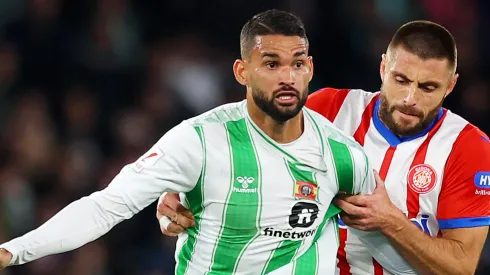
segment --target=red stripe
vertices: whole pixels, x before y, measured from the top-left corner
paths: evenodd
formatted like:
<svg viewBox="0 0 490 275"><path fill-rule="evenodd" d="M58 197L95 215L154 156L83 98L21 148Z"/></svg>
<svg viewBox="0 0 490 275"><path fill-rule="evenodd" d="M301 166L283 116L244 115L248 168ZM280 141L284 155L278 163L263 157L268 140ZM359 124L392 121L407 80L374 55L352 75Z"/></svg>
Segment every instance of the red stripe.
<svg viewBox="0 0 490 275"><path fill-rule="evenodd" d="M397 147L388 147L390 148L386 151L385 156L381 165L379 172L380 178L384 181L386 177L393 158L396 148ZM383 267L373 258L372 260L374 268L374 275L383 275Z"/></svg>
<svg viewBox="0 0 490 275"><path fill-rule="evenodd" d="M386 177L394 155L396 148L397 147L390 147L386 152L381 166L379 172L379 174L382 180L384 181Z"/></svg>
<svg viewBox="0 0 490 275"><path fill-rule="evenodd" d="M382 266L373 258L374 274L375 275L382 275L384 274L384 270Z"/></svg>
<svg viewBox="0 0 490 275"><path fill-rule="evenodd" d="M305 106L319 113L325 117L330 121L333 122L338 114L347 96L351 89L343 89L325 88L311 94L308 99Z"/></svg>
<svg viewBox="0 0 490 275"><path fill-rule="evenodd" d="M345 228L339 228L339 235L340 243L337 256L338 261L337 266L339 269L339 275L351 275L349 263L347 261L345 248L347 239L347 229Z"/></svg>
<svg viewBox="0 0 490 275"><path fill-rule="evenodd" d="M424 164L429 144L432 138L442 124L447 113L445 109L443 115L436 125L430 130L426 139L419 148L416 153L410 168L411 170L415 165ZM411 189L407 181L407 202L408 217L409 219L417 217L420 209L419 198L420 194Z"/></svg>
<svg viewBox="0 0 490 275"><path fill-rule="evenodd" d="M361 122L359 126L353 136L355 140L363 146L364 142L365 136L369 128L374 109L376 101L379 97L379 94L372 98L372 99L364 111L361 118Z"/></svg>

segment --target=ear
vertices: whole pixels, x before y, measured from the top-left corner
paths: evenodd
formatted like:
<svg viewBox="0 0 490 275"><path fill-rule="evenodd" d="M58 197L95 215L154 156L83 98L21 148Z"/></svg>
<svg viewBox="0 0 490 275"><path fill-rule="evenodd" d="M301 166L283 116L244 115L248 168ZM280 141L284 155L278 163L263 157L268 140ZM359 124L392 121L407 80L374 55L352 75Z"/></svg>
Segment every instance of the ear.
<svg viewBox="0 0 490 275"><path fill-rule="evenodd" d="M384 82L384 77L386 69L386 54L382 54L382 56L380 64L380 77L382 82Z"/></svg>
<svg viewBox="0 0 490 275"><path fill-rule="evenodd" d="M308 83L311 82L312 79L314 74L314 69L313 58L314 57L310 56L309 55L308 60L310 68L310 70L309 74L310 74L309 78Z"/></svg>
<svg viewBox="0 0 490 275"><path fill-rule="evenodd" d="M248 85L248 75L247 71L245 67L245 61L241 60L242 59L238 59L234 62L233 67L233 71L237 82L244 86Z"/></svg>
<svg viewBox="0 0 490 275"><path fill-rule="evenodd" d="M447 97L453 90L457 82L458 77L459 79L459 74L456 73L453 77L449 85L444 97Z"/></svg>

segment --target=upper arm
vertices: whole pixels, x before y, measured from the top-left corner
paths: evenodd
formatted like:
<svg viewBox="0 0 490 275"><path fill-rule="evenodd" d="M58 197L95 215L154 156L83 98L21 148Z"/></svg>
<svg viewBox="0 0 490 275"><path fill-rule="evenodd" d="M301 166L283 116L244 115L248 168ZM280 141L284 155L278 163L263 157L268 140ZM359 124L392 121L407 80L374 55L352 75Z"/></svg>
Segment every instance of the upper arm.
<svg viewBox="0 0 490 275"><path fill-rule="evenodd" d="M454 146L445 168L442 188L439 198L437 216L443 238L454 240L460 243L463 249L464 253L469 254L467 258L473 258L478 259L486 239L490 222L490 177L490 142L487 136L478 129L470 125L462 133L456 142Z"/></svg>
<svg viewBox="0 0 490 275"><path fill-rule="evenodd" d="M130 207L132 211L138 212L153 202L157 200L162 193L167 192L187 192L193 189L197 182L201 173L203 158L202 147L200 139L195 129L186 122L183 122L166 133L149 151L144 154L135 162L125 166L122 170L102 193L119 194L124 203Z"/></svg>
<svg viewBox="0 0 490 275"><path fill-rule="evenodd" d="M449 157L445 167L442 188L439 197L437 216L440 229L466 228L471 227L486 226L490 225L490 142L486 135L473 126L469 125L458 138Z"/></svg>

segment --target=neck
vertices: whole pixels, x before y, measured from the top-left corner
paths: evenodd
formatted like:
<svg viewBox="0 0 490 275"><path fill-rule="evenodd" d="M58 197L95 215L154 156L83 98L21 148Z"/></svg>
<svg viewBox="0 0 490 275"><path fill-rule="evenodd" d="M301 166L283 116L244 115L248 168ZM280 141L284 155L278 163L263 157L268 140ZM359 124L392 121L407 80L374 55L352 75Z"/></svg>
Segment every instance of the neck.
<svg viewBox="0 0 490 275"><path fill-rule="evenodd" d="M301 111L293 118L285 122L279 122L273 119L262 111L257 105L248 103L247 108L248 112L253 122L266 134L275 141L279 143L289 143L294 141L299 138L302 134L304 130L304 120L303 111Z"/></svg>

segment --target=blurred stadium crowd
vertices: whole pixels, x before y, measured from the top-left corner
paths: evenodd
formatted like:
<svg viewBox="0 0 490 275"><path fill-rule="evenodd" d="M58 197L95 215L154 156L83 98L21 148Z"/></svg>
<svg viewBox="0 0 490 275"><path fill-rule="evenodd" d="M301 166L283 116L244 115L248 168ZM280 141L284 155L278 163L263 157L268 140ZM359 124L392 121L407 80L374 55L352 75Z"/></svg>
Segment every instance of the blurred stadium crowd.
<svg viewBox="0 0 490 275"><path fill-rule="evenodd" d="M0 242L8 240L38 226L71 201L105 187L124 164L134 161L170 128L183 120L223 103L243 99L244 89L235 83L231 68L233 62L239 55L239 34L241 26L254 14L269 8L278 8L291 11L302 17L306 25L316 69L311 91L324 87L379 89L379 60L393 33L401 24L414 19L429 19L444 25L455 35L459 49L459 81L455 91L444 105L489 133L490 35L490 2L485 0L252 0L214 1L182 0L176 1L138 0L0 0ZM12 268L0 274L31 275L156 275L173 274L175 239L161 236L155 216L155 204L121 225L103 238L74 252L48 257L24 266ZM490 274L485 264L490 265L490 247L484 252L480 274Z"/></svg>

